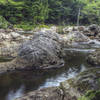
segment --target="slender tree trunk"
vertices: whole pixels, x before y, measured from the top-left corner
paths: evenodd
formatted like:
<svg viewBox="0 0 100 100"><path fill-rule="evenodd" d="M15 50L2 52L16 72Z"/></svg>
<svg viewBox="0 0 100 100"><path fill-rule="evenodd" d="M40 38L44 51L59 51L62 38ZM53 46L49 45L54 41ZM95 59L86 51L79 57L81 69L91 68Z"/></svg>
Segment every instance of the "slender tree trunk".
<svg viewBox="0 0 100 100"><path fill-rule="evenodd" d="M77 26L79 26L80 22L80 6L79 9L77 19Z"/></svg>

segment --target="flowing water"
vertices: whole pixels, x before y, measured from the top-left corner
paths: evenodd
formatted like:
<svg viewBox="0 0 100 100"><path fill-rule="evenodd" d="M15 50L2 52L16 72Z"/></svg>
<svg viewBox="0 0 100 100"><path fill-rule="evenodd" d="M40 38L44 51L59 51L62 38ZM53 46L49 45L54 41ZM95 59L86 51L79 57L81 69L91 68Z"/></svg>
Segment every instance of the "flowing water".
<svg viewBox="0 0 100 100"><path fill-rule="evenodd" d="M96 47L97 48L100 48L99 44L95 45L93 44L89 45L85 43L80 43L82 44L74 44L75 47L73 48L65 48L66 53L70 55L68 55L66 56L65 61L66 63L63 68L58 69L54 70L46 71L45 72L37 71L33 72L35 71L27 72L29 71L17 72L7 73L0 75L0 100L13 100L18 97L19 97L28 92L42 88L55 86L59 86L59 83L70 78L75 77L78 73L83 71L90 67L86 62L86 58L89 53L94 51ZM78 47L79 48L75 48L77 47ZM91 48L93 49L90 49ZM68 58L70 59L67 59Z"/></svg>

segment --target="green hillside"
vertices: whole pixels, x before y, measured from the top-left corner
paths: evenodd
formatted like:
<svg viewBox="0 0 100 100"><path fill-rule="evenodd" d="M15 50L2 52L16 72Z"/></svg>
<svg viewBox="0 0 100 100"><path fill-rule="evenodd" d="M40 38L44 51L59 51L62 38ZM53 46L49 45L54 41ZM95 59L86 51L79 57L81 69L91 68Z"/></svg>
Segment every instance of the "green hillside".
<svg viewBox="0 0 100 100"><path fill-rule="evenodd" d="M24 5L24 4L23 0L0 0L0 3L5 5L5 4L9 3L16 6L19 5Z"/></svg>
<svg viewBox="0 0 100 100"><path fill-rule="evenodd" d="M46 24L50 24L63 25L61 24L75 25L77 24L77 20L79 17L79 23L83 25L85 25L93 23L99 24L100 22L100 0L0 0L0 15L4 17L6 20L12 24L16 25L20 24L21 25L27 25L25 24L31 25Z"/></svg>

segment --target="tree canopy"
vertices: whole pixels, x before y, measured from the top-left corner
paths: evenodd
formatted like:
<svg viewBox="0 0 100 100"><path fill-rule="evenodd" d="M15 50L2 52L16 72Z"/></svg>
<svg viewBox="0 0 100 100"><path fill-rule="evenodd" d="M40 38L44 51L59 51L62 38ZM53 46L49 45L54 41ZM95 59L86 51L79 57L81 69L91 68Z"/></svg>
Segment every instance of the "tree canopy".
<svg viewBox="0 0 100 100"><path fill-rule="evenodd" d="M75 24L77 23L77 19L79 11L79 7L80 9L80 17L79 15L80 24L89 24L94 23L99 24L100 22L100 0L0 0L0 15L4 17L7 21L13 24L27 23L32 24L65 24Z"/></svg>

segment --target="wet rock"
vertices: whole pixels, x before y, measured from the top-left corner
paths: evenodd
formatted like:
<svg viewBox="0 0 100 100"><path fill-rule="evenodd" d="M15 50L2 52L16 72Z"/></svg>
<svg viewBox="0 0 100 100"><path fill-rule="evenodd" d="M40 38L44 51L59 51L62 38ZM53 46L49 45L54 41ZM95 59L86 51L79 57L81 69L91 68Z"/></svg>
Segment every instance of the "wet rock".
<svg viewBox="0 0 100 100"><path fill-rule="evenodd" d="M31 92L24 96L20 98L14 100L63 100L63 96L62 92L59 88L55 87L50 87L52 88L48 88L34 91L35 92Z"/></svg>
<svg viewBox="0 0 100 100"><path fill-rule="evenodd" d="M70 97L67 95L66 97L64 94L62 90L63 89L61 89L58 87L49 87L51 88L47 88L34 91L29 93L22 97L15 99L16 100L76 100L76 98L74 97Z"/></svg>
<svg viewBox="0 0 100 100"><path fill-rule="evenodd" d="M88 92L88 96L87 94L88 97L91 93L92 91L92 98L95 93L97 99L95 100L99 100L99 96L96 95L100 95L100 92L97 91L100 91L100 68L91 68L87 70L83 72L82 72L74 78L68 80L61 83L60 82L60 86L58 87L53 87L37 90L36 90L32 92L30 92L24 95L24 96L17 99L15 100L79 100L77 99L82 97L80 96L83 96ZM91 91L89 92L87 91Z"/></svg>
<svg viewBox="0 0 100 100"><path fill-rule="evenodd" d="M97 50L91 53L87 58L87 62L92 65L100 65L100 49L97 49Z"/></svg>
<svg viewBox="0 0 100 100"><path fill-rule="evenodd" d="M100 89L100 68L91 68L87 70L83 72L82 72L77 76L74 78L73 78L61 83L60 86L61 89L62 87L62 91L63 89L65 95L69 95L69 97L74 97L78 98L82 96L87 92L90 90L93 91L99 91Z"/></svg>

